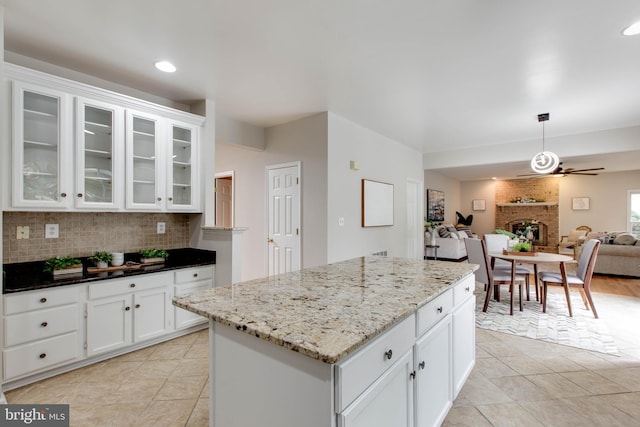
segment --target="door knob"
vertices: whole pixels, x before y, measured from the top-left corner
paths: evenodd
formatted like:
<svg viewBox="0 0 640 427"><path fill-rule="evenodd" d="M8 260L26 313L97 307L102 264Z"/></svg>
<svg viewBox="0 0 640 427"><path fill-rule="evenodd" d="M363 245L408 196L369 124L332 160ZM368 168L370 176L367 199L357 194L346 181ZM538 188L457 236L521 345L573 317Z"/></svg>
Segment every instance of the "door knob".
<svg viewBox="0 0 640 427"><path fill-rule="evenodd" d="M273 243L274 242L272 238L268 238L267 241L269 243Z"/></svg>

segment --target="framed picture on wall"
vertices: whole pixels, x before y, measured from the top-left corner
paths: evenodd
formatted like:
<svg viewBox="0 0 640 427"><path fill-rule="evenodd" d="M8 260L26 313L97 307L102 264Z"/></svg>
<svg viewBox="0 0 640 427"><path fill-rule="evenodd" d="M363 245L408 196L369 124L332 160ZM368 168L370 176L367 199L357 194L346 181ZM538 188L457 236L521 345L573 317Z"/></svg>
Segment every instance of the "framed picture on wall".
<svg viewBox="0 0 640 427"><path fill-rule="evenodd" d="M475 211L485 211L486 209L486 200L484 199L474 199L472 202L472 210Z"/></svg>
<svg viewBox="0 0 640 427"><path fill-rule="evenodd" d="M445 195L443 191L427 189L427 220L430 221L440 222L444 221L445 213L445 201L444 197Z"/></svg>
<svg viewBox="0 0 640 427"><path fill-rule="evenodd" d="M588 197L578 197L574 196L573 198L572 196L572 209L575 210L589 210L590 208L590 198Z"/></svg>

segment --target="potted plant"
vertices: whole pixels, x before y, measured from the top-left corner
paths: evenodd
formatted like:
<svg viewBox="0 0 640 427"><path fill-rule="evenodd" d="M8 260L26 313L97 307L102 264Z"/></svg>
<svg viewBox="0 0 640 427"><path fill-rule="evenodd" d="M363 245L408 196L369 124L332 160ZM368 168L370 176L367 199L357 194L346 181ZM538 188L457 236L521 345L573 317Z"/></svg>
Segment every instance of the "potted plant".
<svg viewBox="0 0 640 427"><path fill-rule="evenodd" d="M531 250L531 244L526 242L522 242L515 245L514 244L512 251L517 252L530 252Z"/></svg>
<svg viewBox="0 0 640 427"><path fill-rule="evenodd" d="M61 274L69 274L82 273L83 270L82 263L79 259L69 256L62 256L58 257L51 258L45 261L43 269L44 272L51 273L55 276Z"/></svg>
<svg viewBox="0 0 640 427"><path fill-rule="evenodd" d="M112 258L113 258L111 253L104 251L98 251L88 258L89 260L90 261L95 263L96 267L101 268L105 268L107 267L109 262L111 262Z"/></svg>
<svg viewBox="0 0 640 427"><path fill-rule="evenodd" d="M138 252L141 256L141 263L157 263L164 262L169 255L167 251L162 249L142 249Z"/></svg>

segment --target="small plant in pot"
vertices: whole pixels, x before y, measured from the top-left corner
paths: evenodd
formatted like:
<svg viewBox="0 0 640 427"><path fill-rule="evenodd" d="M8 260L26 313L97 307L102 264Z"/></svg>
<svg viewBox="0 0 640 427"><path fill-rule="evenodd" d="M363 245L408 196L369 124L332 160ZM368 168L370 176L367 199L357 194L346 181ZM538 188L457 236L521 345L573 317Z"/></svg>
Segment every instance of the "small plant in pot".
<svg viewBox="0 0 640 427"><path fill-rule="evenodd" d="M531 250L531 244L526 242L522 242L513 246L512 251L517 252L530 252Z"/></svg>
<svg viewBox="0 0 640 427"><path fill-rule="evenodd" d="M167 251L162 249L142 249L138 252L141 256L141 263L159 263L164 262L169 255Z"/></svg>
<svg viewBox="0 0 640 427"><path fill-rule="evenodd" d="M113 258L111 253L104 251L98 251L88 258L91 262L95 263L96 267L101 268L105 268L107 267L109 262L111 262L112 258Z"/></svg>
<svg viewBox="0 0 640 427"><path fill-rule="evenodd" d="M43 267L43 271L48 273L52 273L54 276L60 274L69 274L82 273L82 263L79 259L69 256L59 256L61 257L56 257L46 260Z"/></svg>

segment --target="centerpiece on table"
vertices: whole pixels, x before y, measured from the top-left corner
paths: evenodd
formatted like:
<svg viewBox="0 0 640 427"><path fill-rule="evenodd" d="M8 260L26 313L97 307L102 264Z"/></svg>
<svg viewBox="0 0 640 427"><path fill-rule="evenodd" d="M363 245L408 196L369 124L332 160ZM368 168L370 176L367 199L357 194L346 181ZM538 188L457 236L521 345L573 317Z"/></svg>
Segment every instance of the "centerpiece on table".
<svg viewBox="0 0 640 427"><path fill-rule="evenodd" d="M533 256L537 256L538 254L532 250L533 247L531 243L525 242L521 242L508 249L503 249L503 255L512 255Z"/></svg>
<svg viewBox="0 0 640 427"><path fill-rule="evenodd" d="M44 262L43 272L52 273L54 277L61 275L69 275L81 273L83 272L83 268L82 263L79 259L69 256L52 257Z"/></svg>
<svg viewBox="0 0 640 427"><path fill-rule="evenodd" d="M169 255L167 251L162 249L142 249L138 252L141 256L141 263L145 264L164 263L166 259Z"/></svg>
<svg viewBox="0 0 640 427"><path fill-rule="evenodd" d="M97 251L91 256L87 259L95 264L97 268L107 268L109 263L113 258L112 254L108 252L104 251Z"/></svg>

